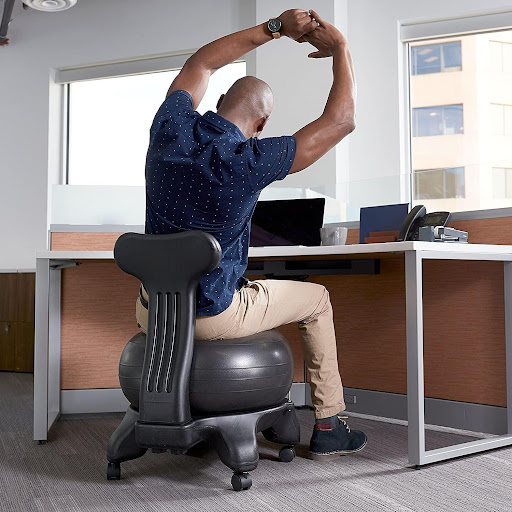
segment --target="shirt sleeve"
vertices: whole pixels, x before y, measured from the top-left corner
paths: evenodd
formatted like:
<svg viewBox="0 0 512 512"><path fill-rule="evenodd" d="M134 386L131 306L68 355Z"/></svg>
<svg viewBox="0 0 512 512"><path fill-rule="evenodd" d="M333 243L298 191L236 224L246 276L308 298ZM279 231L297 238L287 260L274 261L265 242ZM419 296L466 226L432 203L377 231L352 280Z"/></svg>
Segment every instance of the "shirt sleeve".
<svg viewBox="0 0 512 512"><path fill-rule="evenodd" d="M295 156L296 142L294 136L283 136L262 139L254 138L246 140L246 150L249 181L252 187L256 191L261 190L276 180L281 180L285 178L292 167Z"/></svg>
<svg viewBox="0 0 512 512"><path fill-rule="evenodd" d="M160 123L164 120L176 118L180 116L189 116L194 113L192 96L187 91L183 90L176 90L169 95L162 104L156 114L154 121Z"/></svg>

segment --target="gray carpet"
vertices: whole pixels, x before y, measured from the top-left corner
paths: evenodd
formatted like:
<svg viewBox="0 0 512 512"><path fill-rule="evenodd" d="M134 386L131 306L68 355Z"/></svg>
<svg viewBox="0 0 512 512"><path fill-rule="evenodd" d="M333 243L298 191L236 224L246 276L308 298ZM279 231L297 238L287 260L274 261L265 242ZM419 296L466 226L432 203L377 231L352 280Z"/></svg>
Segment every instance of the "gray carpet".
<svg viewBox="0 0 512 512"><path fill-rule="evenodd" d="M32 441L32 375L0 372L0 508L1 512L22 511L121 511L280 511L436 511L512 511L512 449L506 448L413 470L407 466L407 435L406 426L356 417L349 419L350 426L367 432L369 441L365 451L324 464L306 458L313 416L310 410L299 410L302 442L297 451L299 456L288 465L277 460L278 447L261 439L260 465L253 473L253 488L237 493L230 486L231 471L221 464L213 452L201 458L148 453L143 458L122 464L122 480L106 481L105 445L122 417L117 414L64 418L52 429L48 444L39 446ZM453 433L427 431L427 449L472 439Z"/></svg>

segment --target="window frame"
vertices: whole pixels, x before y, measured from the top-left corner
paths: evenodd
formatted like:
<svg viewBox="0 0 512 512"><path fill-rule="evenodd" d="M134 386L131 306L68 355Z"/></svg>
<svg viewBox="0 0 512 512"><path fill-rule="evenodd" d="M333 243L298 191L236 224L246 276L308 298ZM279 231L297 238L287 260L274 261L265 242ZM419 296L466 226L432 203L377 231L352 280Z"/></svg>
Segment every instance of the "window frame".
<svg viewBox="0 0 512 512"><path fill-rule="evenodd" d="M490 103L490 108L496 107L500 107L500 114L502 118L501 120L502 124L502 131L498 133L494 132L493 131L493 135L498 136L508 136L506 137L512 136L512 108L512 104L498 103ZM511 121L507 123L507 121L510 116Z"/></svg>
<svg viewBox="0 0 512 512"><path fill-rule="evenodd" d="M411 70L418 70L417 55L415 55L415 60L413 59L413 55L417 49L427 46L439 46L440 48L439 71L433 71L425 73L411 73L411 76L424 76L424 75L441 73L459 71L463 71L462 60L462 46L460 38L459 40L450 41L439 43L427 44L429 43L411 46ZM444 51L443 52L443 47L447 45L452 45L458 43L459 45L461 56L460 64L460 68L456 70L446 71Z"/></svg>
<svg viewBox="0 0 512 512"><path fill-rule="evenodd" d="M411 82L411 47L410 43L452 37L459 37L465 35L499 31L512 29L512 8L497 10L487 10L449 18L420 18L399 20L397 25L398 61L399 84L398 85L399 107L400 173L400 197L403 202L407 202L412 206L414 200L413 195L412 139L412 124L410 88ZM491 218L494 214L493 209L484 209L482 210L475 210L477 218L481 218L482 212L490 212ZM507 209L512 217L512 207ZM503 215L503 209L499 209L499 215ZM464 213L472 214L473 211Z"/></svg>
<svg viewBox="0 0 512 512"><path fill-rule="evenodd" d="M505 58L505 49L508 47L511 51L512 49L512 42L497 40L491 40L489 41L491 44L495 44L500 46L500 69L494 71L501 72L508 72L506 68L507 68Z"/></svg>
<svg viewBox="0 0 512 512"><path fill-rule="evenodd" d="M58 90L61 99L58 108L59 119L55 126L58 137L50 137L50 143L57 151L59 155L58 183L69 186L76 186L70 183L70 147L71 85L80 82L87 82L98 80L173 71L181 69L189 57L194 54L197 50L188 50L180 52L130 59L120 61L102 63L50 70L50 79L51 89ZM254 72L255 62L245 56L232 63L245 63L247 73ZM57 112L57 107L50 106L50 117L53 111ZM114 186L134 186L118 184Z"/></svg>
<svg viewBox="0 0 512 512"><path fill-rule="evenodd" d="M494 167L493 165L492 170L493 177L492 178L492 192L493 198L498 199L512 199L512 167ZM505 186L503 187L505 194L503 197L495 195L496 191L494 186L495 184L495 173L498 171L503 171L503 175L504 181ZM509 188L511 191L510 195L508 195Z"/></svg>
<svg viewBox="0 0 512 512"><path fill-rule="evenodd" d="M452 199L462 199L466 197L465 166L460 166L458 167L453 167L434 169L417 169L413 171L413 185L417 178L416 177L423 173L439 172L440 171L442 172L443 182L443 192L446 192L446 188L447 176L450 171L456 171L462 175L463 181L464 195L459 197L455 195L453 196L445 196L438 198L419 198L415 196L417 191L415 185L412 191L413 200L416 201L428 200L429 201L433 200Z"/></svg>
<svg viewBox="0 0 512 512"><path fill-rule="evenodd" d="M418 107L411 109L412 118L413 138L428 137L446 136L457 135L464 135L464 112L463 103L458 103L456 104L439 105L435 105L424 107ZM416 126L418 122L415 122L414 115L415 111L421 110L425 110L428 109L440 109L440 116L442 120L443 133L434 134L430 135L414 135L414 131L417 130ZM445 109L449 107L457 107L460 106L461 117L462 125L462 132L458 133L445 133L446 126L445 119Z"/></svg>
<svg viewBox="0 0 512 512"><path fill-rule="evenodd" d="M50 150L55 149L58 155L59 167L59 184L69 185L69 136L70 114L70 84L75 82L135 75L174 70L182 68L188 58L198 50L191 49L177 52L140 57L116 61L103 62L78 66L55 68L50 70L50 91L53 91L58 100L50 103L50 110L49 114L52 121L54 130L51 135L49 140Z"/></svg>

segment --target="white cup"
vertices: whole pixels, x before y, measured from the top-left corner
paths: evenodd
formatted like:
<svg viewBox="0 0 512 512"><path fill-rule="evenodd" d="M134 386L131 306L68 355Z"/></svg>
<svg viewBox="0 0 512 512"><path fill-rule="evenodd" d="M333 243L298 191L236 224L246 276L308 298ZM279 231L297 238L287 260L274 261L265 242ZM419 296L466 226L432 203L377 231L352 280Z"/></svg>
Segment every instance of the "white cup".
<svg viewBox="0 0 512 512"><path fill-rule="evenodd" d="M321 241L321 245L323 246L344 245L346 242L348 232L348 228L344 227L334 226L336 227L324 227L320 228Z"/></svg>

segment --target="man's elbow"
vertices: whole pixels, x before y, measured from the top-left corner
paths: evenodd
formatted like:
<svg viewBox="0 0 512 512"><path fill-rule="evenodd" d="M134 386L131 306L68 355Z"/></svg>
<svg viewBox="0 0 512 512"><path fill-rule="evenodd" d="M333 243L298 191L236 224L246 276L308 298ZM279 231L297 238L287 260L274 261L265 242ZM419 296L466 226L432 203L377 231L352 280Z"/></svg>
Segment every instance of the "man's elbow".
<svg viewBox="0 0 512 512"><path fill-rule="evenodd" d="M355 114L349 112L345 112L338 116L334 117L326 118L327 124L333 132L338 140L340 140L354 131L356 126L355 119Z"/></svg>
<svg viewBox="0 0 512 512"><path fill-rule="evenodd" d="M353 117L345 123L346 136L347 135L351 133L355 130L356 126L355 117Z"/></svg>
<svg viewBox="0 0 512 512"><path fill-rule="evenodd" d="M346 117L337 124L339 140L341 140L347 136L354 131L356 127L355 119L354 115L349 117Z"/></svg>

